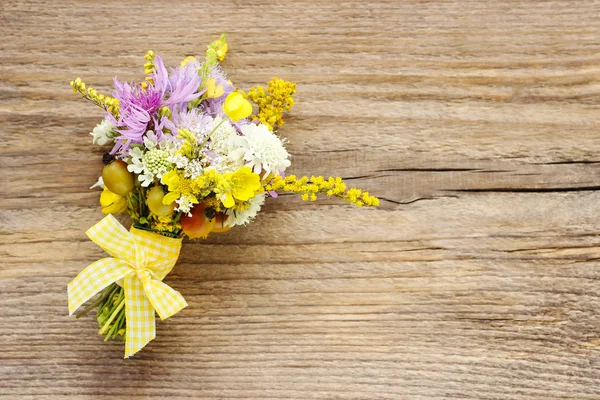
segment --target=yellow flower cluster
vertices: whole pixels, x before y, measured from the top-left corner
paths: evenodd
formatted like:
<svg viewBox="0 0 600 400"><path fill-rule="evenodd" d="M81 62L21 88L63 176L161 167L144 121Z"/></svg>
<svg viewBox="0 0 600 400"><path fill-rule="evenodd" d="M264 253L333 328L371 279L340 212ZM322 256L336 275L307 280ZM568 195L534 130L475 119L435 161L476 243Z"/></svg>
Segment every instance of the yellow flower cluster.
<svg viewBox="0 0 600 400"><path fill-rule="evenodd" d="M258 193L262 191L259 175L252 172L251 167L245 166L232 173L230 172L222 174L213 169L204 170L204 174L193 179L185 177L184 172L180 170L173 170L163 175L161 180L163 184L167 185L169 193L166 194L163 199L163 204L167 205L171 204L176 200L183 197L192 203L197 204L203 199L213 193L224 208L235 209L242 209L247 208L246 202ZM215 208L221 209L221 206Z"/></svg>
<svg viewBox="0 0 600 400"><path fill-rule="evenodd" d="M261 86L251 88L247 96L250 100L257 104L260 112L254 118L259 120L266 125L272 130L276 126L284 126L283 113L290 111L294 104L293 96L296 90L296 84L274 77L268 84L266 90Z"/></svg>
<svg viewBox="0 0 600 400"><path fill-rule="evenodd" d="M193 133L187 129L178 130L178 139L182 139L183 142L179 150L177 150L177 154L187 157L189 159L193 159L197 158L199 152L199 148L197 139L194 133Z"/></svg>
<svg viewBox="0 0 600 400"><path fill-rule="evenodd" d="M223 61L226 55L228 49L228 45L226 41L226 36L223 32L218 39L209 44L206 53L206 64L211 66L219 62Z"/></svg>
<svg viewBox="0 0 600 400"><path fill-rule="evenodd" d="M79 93L85 98L91 101L97 105L107 110L116 117L118 117L119 109L119 101L115 98L98 93L97 90L91 87L86 87L85 83L79 78L79 77L69 83L72 88L74 93Z"/></svg>
<svg viewBox="0 0 600 400"><path fill-rule="evenodd" d="M370 196L368 192L363 192L359 189L353 188L347 189L346 185L340 177L330 177L327 179L321 176L304 177L298 178L294 175L290 175L283 178L276 174L265 187L265 191L286 191L301 194L304 201L316 201L318 193L323 193L329 196L334 196L350 202L358 207L367 206L378 206L380 203L378 197Z"/></svg>
<svg viewBox="0 0 600 400"><path fill-rule="evenodd" d="M181 226L179 222L174 220L172 216L160 217L162 216L156 216L156 218L152 220L151 224L151 228L157 231L164 232L177 232L181 230Z"/></svg>
<svg viewBox="0 0 600 400"><path fill-rule="evenodd" d="M153 73L155 68L154 61L155 53L151 50L149 50L144 57L144 58L147 62L144 64L144 68L146 77L145 80L147 81L142 83L142 87L145 89L147 87L148 83L153 84L154 84L153 80L149 75Z"/></svg>

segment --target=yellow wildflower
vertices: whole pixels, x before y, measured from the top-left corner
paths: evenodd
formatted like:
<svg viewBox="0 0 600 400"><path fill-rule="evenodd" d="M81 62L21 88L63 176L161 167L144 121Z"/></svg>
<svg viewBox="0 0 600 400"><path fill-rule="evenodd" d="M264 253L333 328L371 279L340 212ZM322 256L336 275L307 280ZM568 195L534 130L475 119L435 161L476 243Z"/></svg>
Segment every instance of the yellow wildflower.
<svg viewBox="0 0 600 400"><path fill-rule="evenodd" d="M183 142L180 148L177 152L178 155L183 155L189 159L193 159L197 158L199 150L198 142L195 134L187 129L178 130L178 139L182 139Z"/></svg>
<svg viewBox="0 0 600 400"><path fill-rule="evenodd" d="M223 105L223 110L226 115L234 122L238 121L249 116L252 112L252 106L250 102L244 98L244 96L239 92L232 92L227 96Z"/></svg>
<svg viewBox="0 0 600 400"><path fill-rule="evenodd" d="M294 104L293 96L296 90L296 85L291 82L279 79L275 77L267 85L266 93L262 86L258 86L250 89L248 93L248 98L258 105L259 110L258 115L253 116L254 119L258 119L272 130L276 126L284 126L283 113L290 111Z"/></svg>
<svg viewBox="0 0 600 400"><path fill-rule="evenodd" d="M228 45L226 41L226 34L222 33L218 39L209 44L206 53L206 58L209 63L216 63L216 61L223 61L225 57L228 50Z"/></svg>
<svg viewBox="0 0 600 400"><path fill-rule="evenodd" d="M90 87L86 87L85 83L79 78L79 77L69 83L72 88L74 93L79 93L83 97L91 101L100 107L105 109L112 113L116 117L118 118L119 112L119 101L115 98L108 96L100 94L94 88Z"/></svg>
<svg viewBox="0 0 600 400"><path fill-rule="evenodd" d="M318 193L323 193L329 196L334 196L349 202L358 207L367 206L378 206L380 203L378 197L370 196L368 192L363 192L359 189L353 188L347 189L346 185L340 177L330 177L326 179L321 176L304 177L298 178L294 175L290 175L283 178L278 175L274 175L264 188L267 191L286 191L301 194L304 201L316 201Z"/></svg>
<svg viewBox="0 0 600 400"><path fill-rule="evenodd" d="M168 193L164 196L162 201L164 205L169 205L181 197L185 197L190 203L196 204L199 202L195 194L196 190L196 186L194 181L184 177L182 171L172 170L162 176L161 181L164 184L168 186Z"/></svg>
<svg viewBox="0 0 600 400"><path fill-rule="evenodd" d="M163 232L176 232L181 229L180 223L173 220L172 216L168 216L164 217L156 216L156 219L152 221L151 225L152 229Z"/></svg>
<svg viewBox="0 0 600 400"><path fill-rule="evenodd" d="M223 174L214 190L225 208L234 208L236 200L244 202L248 200L261 190L260 175L253 173L251 167L245 166L232 173Z"/></svg>
<svg viewBox="0 0 600 400"><path fill-rule="evenodd" d="M114 193L109 190L106 186L100 196L100 203L103 208L102 211L105 214L115 214L124 212L127 208L127 199L123 196Z"/></svg>
<svg viewBox="0 0 600 400"><path fill-rule="evenodd" d="M154 61L155 55L153 51L149 50L143 58L147 61L144 65L144 71L146 76L145 80L147 81L142 83L143 88L147 87L147 82L148 82L153 85L153 80L149 75L153 74L155 70L155 66Z"/></svg>
<svg viewBox="0 0 600 400"><path fill-rule="evenodd" d="M206 91L205 93L207 98L216 98L220 97L224 94L224 90L223 86L219 84L219 85L216 84L216 80L213 78L211 78L207 80L206 87Z"/></svg>
<svg viewBox="0 0 600 400"><path fill-rule="evenodd" d="M149 61L153 61L155 54L152 50L148 50L148 51L144 57L145 60Z"/></svg>
<svg viewBox="0 0 600 400"><path fill-rule="evenodd" d="M187 56L181 63L181 67L183 67L189 63L189 62L196 61L196 57L194 56Z"/></svg>

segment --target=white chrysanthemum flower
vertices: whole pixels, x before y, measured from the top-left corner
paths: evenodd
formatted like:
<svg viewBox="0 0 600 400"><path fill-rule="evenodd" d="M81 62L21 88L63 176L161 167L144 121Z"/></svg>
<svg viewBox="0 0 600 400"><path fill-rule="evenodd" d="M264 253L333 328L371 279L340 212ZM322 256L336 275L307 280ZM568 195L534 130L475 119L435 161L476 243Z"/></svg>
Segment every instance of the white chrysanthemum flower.
<svg viewBox="0 0 600 400"><path fill-rule="evenodd" d="M230 138L232 150L229 156L233 159L243 159L253 170L253 172L259 174L263 169L267 175L272 174L278 174L286 169L291 164L288 159L289 155L280 139L268 129L266 125L261 124L257 125L252 124L248 124L241 127L242 132L244 136L238 136Z"/></svg>
<svg viewBox="0 0 600 400"><path fill-rule="evenodd" d="M234 211L230 209L226 210L226 214L230 217L223 223L227 226L244 225L249 223L257 214L260 210L265 201L266 193L260 193L248 201L249 205L247 209L239 211Z"/></svg>
<svg viewBox="0 0 600 400"><path fill-rule="evenodd" d="M210 139L209 146L209 150L215 153L225 156L229 154L232 149L231 148L230 138L237 136L237 132L233 126L228 121L222 122L222 118L218 115L213 122L213 127L211 130L216 126L218 126L218 128L212 132Z"/></svg>
<svg viewBox="0 0 600 400"><path fill-rule="evenodd" d="M115 128L110 122L105 119L103 119L100 124L97 125L90 134L93 136L93 144L104 145L110 142L112 142L115 135L114 128Z"/></svg>

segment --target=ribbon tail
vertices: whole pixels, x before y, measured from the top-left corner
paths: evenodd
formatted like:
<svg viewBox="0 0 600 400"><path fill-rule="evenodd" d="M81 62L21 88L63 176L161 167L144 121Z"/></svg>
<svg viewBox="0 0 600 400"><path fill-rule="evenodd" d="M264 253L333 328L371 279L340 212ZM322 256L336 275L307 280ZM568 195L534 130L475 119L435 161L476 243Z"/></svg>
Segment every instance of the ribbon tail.
<svg viewBox="0 0 600 400"><path fill-rule="evenodd" d="M126 320L126 329L125 358L131 357L139 351L155 338L155 317L153 308L145 294L143 285L139 278L134 274L124 277L123 284L125 292Z"/></svg>
<svg viewBox="0 0 600 400"><path fill-rule="evenodd" d="M110 255L115 258L122 259L134 265L136 260L135 255L135 244L131 234L120 224L112 214L108 214L105 218L86 231L87 236L95 243L106 251Z"/></svg>
<svg viewBox="0 0 600 400"><path fill-rule="evenodd" d="M131 266L122 260L113 258L104 258L91 264L79 273L75 279L68 284L68 297L69 315L71 315L84 303L97 293L106 287L122 278L126 275L131 272Z"/></svg>
<svg viewBox="0 0 600 400"><path fill-rule="evenodd" d="M187 303L184 298L180 293L161 281L152 279L144 284L144 289L148 299L162 320L168 318L187 306Z"/></svg>

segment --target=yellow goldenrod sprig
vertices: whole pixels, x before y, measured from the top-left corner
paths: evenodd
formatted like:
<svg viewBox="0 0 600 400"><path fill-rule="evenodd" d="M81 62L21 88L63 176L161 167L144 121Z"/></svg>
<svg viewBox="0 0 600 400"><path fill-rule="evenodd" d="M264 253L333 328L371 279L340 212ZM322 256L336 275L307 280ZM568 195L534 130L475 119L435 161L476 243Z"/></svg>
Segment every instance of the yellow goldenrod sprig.
<svg viewBox="0 0 600 400"><path fill-rule="evenodd" d="M309 178L305 176L298 178L294 175L290 175L283 178L276 174L265 186L265 191L286 191L301 194L304 201L316 201L318 193L323 193L329 196L334 196L353 204L358 207L367 206L375 207L380 205L379 199L359 189L353 188L348 189L346 185L340 177L330 177L326 179L321 176L313 176Z"/></svg>
<svg viewBox="0 0 600 400"><path fill-rule="evenodd" d="M155 70L155 66L154 61L155 54L152 50L148 50L148 51L144 57L146 61L144 65L144 71L146 76L145 80L146 81L142 83L142 87L147 87L148 83L153 84L154 84L153 80L149 75L153 74Z"/></svg>
<svg viewBox="0 0 600 400"><path fill-rule="evenodd" d="M253 116L254 119L258 119L262 123L268 126L272 131L275 126L284 126L283 113L290 111L294 104L293 96L296 90L296 84L285 80L274 78L268 82L266 91L262 86L252 87L246 96L252 101L258 105L259 110L258 115Z"/></svg>
<svg viewBox="0 0 600 400"><path fill-rule="evenodd" d="M174 219L170 214L169 216L153 216L150 221L150 227L154 230L162 232L178 233L181 229L181 225L178 219Z"/></svg>
<svg viewBox="0 0 600 400"><path fill-rule="evenodd" d="M102 108L106 109L117 118L119 113L119 103L118 99L98 93L97 90L91 87L86 87L85 83L79 78L79 77L69 83L72 88L74 93L79 93L83 97L91 101L95 104Z"/></svg>

